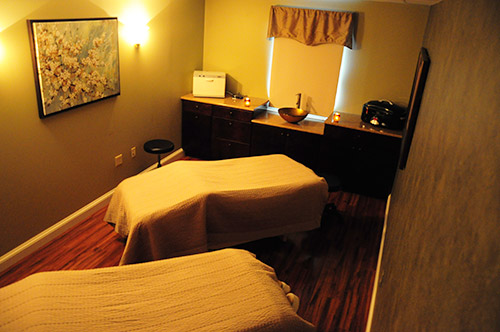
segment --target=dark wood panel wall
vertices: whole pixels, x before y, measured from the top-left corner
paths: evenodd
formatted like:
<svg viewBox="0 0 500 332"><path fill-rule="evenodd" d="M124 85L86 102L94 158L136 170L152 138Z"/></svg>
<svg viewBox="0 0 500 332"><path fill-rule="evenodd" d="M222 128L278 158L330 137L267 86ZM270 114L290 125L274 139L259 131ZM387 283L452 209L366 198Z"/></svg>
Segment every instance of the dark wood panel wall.
<svg viewBox="0 0 500 332"><path fill-rule="evenodd" d="M403 331L500 331L500 325L500 183L499 179L500 157L499 121L500 111L500 0L444 0L431 8L423 46L428 49L432 61L406 169L397 173L388 220L381 274L373 318L372 332Z"/></svg>

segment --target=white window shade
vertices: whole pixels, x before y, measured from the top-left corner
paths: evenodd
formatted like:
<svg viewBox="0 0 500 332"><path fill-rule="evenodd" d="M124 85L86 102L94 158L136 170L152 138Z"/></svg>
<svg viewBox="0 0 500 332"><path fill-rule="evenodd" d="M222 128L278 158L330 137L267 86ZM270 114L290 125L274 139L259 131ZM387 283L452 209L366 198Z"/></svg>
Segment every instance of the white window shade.
<svg viewBox="0 0 500 332"><path fill-rule="evenodd" d="M343 46L335 44L325 44L314 46L308 46L292 39L286 38L275 38L272 59L269 92L270 103L275 107L294 107L297 100L296 94L301 93L302 97L301 107L313 114L329 117L334 107L343 50Z"/></svg>

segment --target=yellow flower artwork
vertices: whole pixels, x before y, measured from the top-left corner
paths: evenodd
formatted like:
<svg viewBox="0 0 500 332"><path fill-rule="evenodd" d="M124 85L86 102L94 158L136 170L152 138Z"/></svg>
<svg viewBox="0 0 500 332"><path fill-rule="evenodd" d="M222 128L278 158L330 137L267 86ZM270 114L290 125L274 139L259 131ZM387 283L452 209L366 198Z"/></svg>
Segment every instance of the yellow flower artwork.
<svg viewBox="0 0 500 332"><path fill-rule="evenodd" d="M103 18L99 19L49 20L28 20L32 50L39 109L39 114L41 118L82 105L120 94L118 43L118 24L116 18Z"/></svg>

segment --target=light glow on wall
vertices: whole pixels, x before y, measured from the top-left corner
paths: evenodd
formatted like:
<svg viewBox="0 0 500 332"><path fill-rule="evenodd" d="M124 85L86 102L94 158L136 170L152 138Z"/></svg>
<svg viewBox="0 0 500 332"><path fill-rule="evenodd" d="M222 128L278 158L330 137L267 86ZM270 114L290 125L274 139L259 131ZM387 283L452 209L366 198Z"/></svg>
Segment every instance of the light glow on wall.
<svg viewBox="0 0 500 332"><path fill-rule="evenodd" d="M0 62L2 62L4 57L5 53L4 47L1 40L0 41ZM1 28L0 31L1 33Z"/></svg>
<svg viewBox="0 0 500 332"><path fill-rule="evenodd" d="M124 36L128 43L137 47L139 47L139 45L143 45L147 42L149 35L149 27L145 25L135 24L131 25L125 25L123 29Z"/></svg>
<svg viewBox="0 0 500 332"><path fill-rule="evenodd" d="M137 47L146 43L148 39L149 35L149 28L147 25L150 19L148 14L145 8L140 3L136 3L126 8L123 13L119 18L119 19L124 25L122 32L125 39L128 43Z"/></svg>
<svg viewBox="0 0 500 332"><path fill-rule="evenodd" d="M1 39L0 40L0 63L3 59L4 55L5 50L4 52L4 47L3 47ZM0 28L0 33L2 32L4 28L1 25Z"/></svg>
<svg viewBox="0 0 500 332"><path fill-rule="evenodd" d="M345 106L346 101L345 98L345 90L348 85L349 87L349 75L351 72L352 63L351 56L351 51L346 47L344 47L340 69L337 88L336 97L334 107L334 111L342 111Z"/></svg>
<svg viewBox="0 0 500 332"><path fill-rule="evenodd" d="M274 37L272 37L271 39L270 37L270 42L268 46L269 47L268 52L268 68L266 80L267 96L268 100L270 98L271 80L272 65L273 59L274 39Z"/></svg>

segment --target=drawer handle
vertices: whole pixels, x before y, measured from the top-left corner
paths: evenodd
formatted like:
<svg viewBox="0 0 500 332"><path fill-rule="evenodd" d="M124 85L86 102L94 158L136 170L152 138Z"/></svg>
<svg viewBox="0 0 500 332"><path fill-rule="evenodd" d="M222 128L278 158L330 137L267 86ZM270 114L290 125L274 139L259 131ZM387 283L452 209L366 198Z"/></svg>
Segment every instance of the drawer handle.
<svg viewBox="0 0 500 332"><path fill-rule="evenodd" d="M198 115L195 115L195 119L198 119Z"/></svg>
<svg viewBox="0 0 500 332"><path fill-rule="evenodd" d="M199 109L199 105L195 105L195 109Z"/></svg>
<svg viewBox="0 0 500 332"><path fill-rule="evenodd" d="M229 114L231 117L233 115L233 111L230 111Z"/></svg>
<svg viewBox="0 0 500 332"><path fill-rule="evenodd" d="M229 122L228 125L231 126L232 126L232 122Z"/></svg>

